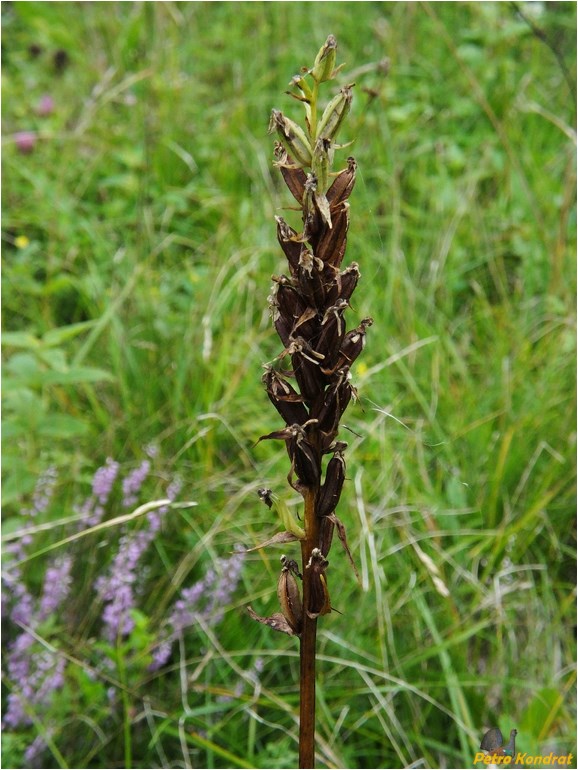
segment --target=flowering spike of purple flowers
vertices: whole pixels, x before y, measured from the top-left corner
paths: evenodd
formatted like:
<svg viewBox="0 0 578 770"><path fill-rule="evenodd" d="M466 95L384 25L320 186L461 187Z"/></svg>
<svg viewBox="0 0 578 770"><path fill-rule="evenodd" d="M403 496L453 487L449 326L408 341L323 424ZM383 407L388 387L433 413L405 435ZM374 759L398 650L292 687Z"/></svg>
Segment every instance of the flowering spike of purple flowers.
<svg viewBox="0 0 578 770"><path fill-rule="evenodd" d="M54 694L63 687L67 661L57 650L39 644L35 635L43 636L38 626L60 611L70 594L74 556L65 552L47 565L42 589L37 597L29 591L23 578L21 567L17 564L3 575L3 589L6 600L4 609L9 620L21 628L6 651L3 670L6 682L12 688L7 696L2 725L9 729L18 729L32 724L32 715L48 710ZM128 635L134 627L133 611L138 597L137 580L142 574L142 557L161 527L163 516L169 509L168 505L140 519L145 528L123 535L109 571L98 578L95 586L104 604L102 618L106 637L110 643ZM82 509L86 517L82 525L92 526L101 520L120 470L119 463L109 458L94 474L91 494ZM51 468L38 480L30 508L23 510L25 516L36 516L48 507L56 481L56 471ZM132 505L138 502L138 494L150 470L150 462L146 460L125 478L123 486L124 503ZM27 766L38 766L46 746L44 739L36 739L28 747L25 753ZM21 559L26 557L26 547L32 538L20 538L13 549L13 556ZM178 478L168 485L167 496L171 501L179 494L182 484ZM106 659L103 664L113 665L112 660ZM172 641L167 640L169 654Z"/></svg>
<svg viewBox="0 0 578 770"><path fill-rule="evenodd" d="M134 586L139 576L138 563L154 537L154 533L149 530L143 530L136 533L124 536L120 542L119 549L108 573L99 577L95 585L98 594L105 604L102 617L106 630L106 637L112 644L117 638L126 636L133 630L134 624L131 613L136 604L134 592Z"/></svg>
<svg viewBox="0 0 578 770"><path fill-rule="evenodd" d="M235 552L229 557L217 559L215 568L209 568L204 577L191 586L182 590L179 599L175 602L167 623L163 628L158 643L153 652L153 659L149 670L156 670L166 663L170 655L173 641L188 628L192 626L201 618L212 627L218 625L224 616L225 609L230 602L239 581L245 557L245 553L240 546L235 546Z"/></svg>
<svg viewBox="0 0 578 770"><path fill-rule="evenodd" d="M101 522L105 512L105 507L109 499L120 468L120 464L111 458L107 458L105 465L98 468L93 477L92 486L92 496L88 498L80 508L80 513L87 517L85 522L89 526L95 526Z"/></svg>
<svg viewBox="0 0 578 770"><path fill-rule="evenodd" d="M140 466L130 473L123 481L122 487L123 491L123 507L127 508L136 505L138 501L138 495L144 482L150 471L150 460L143 460Z"/></svg>
<svg viewBox="0 0 578 770"><path fill-rule="evenodd" d="M36 483L32 497L32 503L30 507L22 510L22 515L34 518L46 511L53 497L57 480L58 473L54 466L49 466L39 477Z"/></svg>
<svg viewBox="0 0 578 770"><path fill-rule="evenodd" d="M67 598L72 581L71 573L72 565L72 556L66 555L57 559L46 571L43 592L38 613L38 620L42 621L46 619L62 605Z"/></svg>
<svg viewBox="0 0 578 770"><path fill-rule="evenodd" d="M92 488L93 494L100 504L104 505L108 501L112 488L120 467L119 463L111 458L107 458L105 465L98 468L93 477Z"/></svg>

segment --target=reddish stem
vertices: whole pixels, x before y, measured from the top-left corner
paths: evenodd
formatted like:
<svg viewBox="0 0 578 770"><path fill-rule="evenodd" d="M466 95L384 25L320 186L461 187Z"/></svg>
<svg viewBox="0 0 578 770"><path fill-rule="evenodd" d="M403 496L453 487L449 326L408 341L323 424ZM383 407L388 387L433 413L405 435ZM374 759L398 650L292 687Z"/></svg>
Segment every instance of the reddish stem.
<svg viewBox="0 0 578 770"><path fill-rule="evenodd" d="M305 495L304 519L306 538L302 543L303 577L303 624L300 642L300 723L299 746L299 768L315 768L315 694L316 640L317 618L310 618L307 613L309 602L312 570L305 569L313 549L318 546L319 536L319 523L315 508L315 501L317 494L316 489L308 489Z"/></svg>

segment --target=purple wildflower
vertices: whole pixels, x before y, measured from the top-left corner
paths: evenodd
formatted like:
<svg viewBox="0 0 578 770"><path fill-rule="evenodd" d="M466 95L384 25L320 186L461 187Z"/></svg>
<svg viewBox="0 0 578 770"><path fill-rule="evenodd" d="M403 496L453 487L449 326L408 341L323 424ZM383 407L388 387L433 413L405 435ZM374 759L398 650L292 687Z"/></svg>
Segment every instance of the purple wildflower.
<svg viewBox="0 0 578 770"><path fill-rule="evenodd" d="M111 596L103 611L102 618L107 630L106 634L108 641L113 642L118 637L128 636L134 627L134 621L130 613L135 605L135 600L131 582L120 586L112 598Z"/></svg>
<svg viewBox="0 0 578 770"><path fill-rule="evenodd" d="M95 585L98 594L105 604L102 617L106 630L106 637L112 643L118 638L127 636L134 628L132 612L136 604L135 584L141 576L139 572L139 562L160 528L163 514L169 509L167 505L150 513L147 517L148 528L123 536L120 541L118 552L107 575L100 576ZM124 501L125 505L133 505L138 501L137 494L150 469L150 462L146 459L138 468L125 478L123 485ZM177 479L168 486L167 495L172 501L181 489L181 482Z"/></svg>
<svg viewBox="0 0 578 770"><path fill-rule="evenodd" d="M15 728L32 723L25 706L46 708L54 693L62 688L64 681L65 658L58 655L54 650L44 648L39 651L34 646L35 640L29 633L23 632L15 640L9 651L6 665L7 677L15 687L8 696L7 705L2 722L3 727Z"/></svg>
<svg viewBox="0 0 578 770"><path fill-rule="evenodd" d="M149 667L150 670L156 670L166 663L170 655L173 641L200 618L214 627L223 619L225 607L229 603L239 581L245 553L238 545L234 553L229 557L217 559L216 568L210 568L202 579L191 586L182 590L161 633L158 644L153 653L153 659Z"/></svg>
<svg viewBox="0 0 578 770"><path fill-rule="evenodd" d="M57 471L54 466L50 466L40 475L36 483L32 498L32 503L30 508L26 508L22 510L22 514L27 516L34 517L47 510L53 496L57 478Z"/></svg>
<svg viewBox="0 0 578 770"><path fill-rule="evenodd" d="M40 603L37 620L43 621L59 608L67 598L72 580L71 574L72 562L72 557L67 555L58 559L51 565L47 568L44 579L43 594Z"/></svg>
<svg viewBox="0 0 578 770"><path fill-rule="evenodd" d="M22 578L22 572L18 562L25 558L27 546L32 542L32 535L23 535L18 539L12 542L6 549L6 555L9 555L15 564L10 565L2 577L4 595L9 599L6 605L11 607L10 611L6 613L14 622L29 626L32 620L34 600L27 590ZM39 477L36 483L30 506L21 510L23 518L34 518L46 511L53 497L57 478L57 469L51 465Z"/></svg>
<svg viewBox="0 0 578 770"><path fill-rule="evenodd" d="M233 593L239 581L245 557L245 553L237 548L235 553L227 560L222 559L218 561L222 569L222 574L221 578L215 581L215 587L210 595L210 599L204 612L204 616L211 621L213 625L219 624L224 614L224 608L228 604Z"/></svg>
<svg viewBox="0 0 578 770"><path fill-rule="evenodd" d="M139 467L132 471L123 481L123 506L127 508L135 505L138 501L138 494L150 470L150 461L144 460Z"/></svg>
<svg viewBox="0 0 578 770"><path fill-rule="evenodd" d="M12 608L11 606L10 617L13 622L23 625L31 625L34 613L34 599L28 591L23 583L19 581L19 577L9 586L11 590Z"/></svg>
<svg viewBox="0 0 578 770"><path fill-rule="evenodd" d="M43 648L39 649L32 634L25 630L14 639L5 656L5 667L7 679L12 682L13 690L8 696L7 705L2 722L4 726L13 728L31 723L27 708L47 707L54 693L63 687L66 659L51 649ZM70 574L73 559L65 554L47 567L45 574L41 600L37 600L27 591L18 568L5 580L10 591L12 604L9 615L11 620L18 625L33 628L59 609L68 596L71 581ZM29 761L28 766L34 766Z"/></svg>
<svg viewBox="0 0 578 770"><path fill-rule="evenodd" d="M105 507L108 501L120 467L119 463L108 457L105 464L97 469L94 475L92 483L92 496L87 499L79 511L87 517L86 524L89 526L96 526L102 519L105 512Z"/></svg>
<svg viewBox="0 0 578 770"><path fill-rule="evenodd" d="M172 650L173 639L167 638L160 642L153 652L152 657L152 661L149 667L149 671L155 671L165 665L169 658Z"/></svg>
<svg viewBox="0 0 578 770"><path fill-rule="evenodd" d="M168 512L170 506L163 506L155 510L150 512L147 516L150 530L156 533L160 530L160 528L163 516ZM181 490L182 486L182 481L176 477L169 485L166 492L166 497L172 501L177 497Z"/></svg>
<svg viewBox="0 0 578 770"><path fill-rule="evenodd" d="M148 531L144 530L134 534L125 536L121 539L118 552L112 564L108 575L100 576L96 582L95 587L101 599L105 602L105 606L102 618L107 630L106 635L108 640L112 642L120 636L127 636L132 630L135 624L131 616L131 612L135 605L134 586L138 576L137 569L140 558L149 545L153 535Z"/></svg>
<svg viewBox="0 0 578 770"><path fill-rule="evenodd" d="M104 505L107 502L120 467L119 463L111 458L107 458L105 465L98 468L93 477L92 488L93 494L99 502Z"/></svg>
<svg viewBox="0 0 578 770"><path fill-rule="evenodd" d="M42 763L43 755L47 747L46 739L44 735L38 735L25 751L24 756L26 767L31 768L42 768Z"/></svg>

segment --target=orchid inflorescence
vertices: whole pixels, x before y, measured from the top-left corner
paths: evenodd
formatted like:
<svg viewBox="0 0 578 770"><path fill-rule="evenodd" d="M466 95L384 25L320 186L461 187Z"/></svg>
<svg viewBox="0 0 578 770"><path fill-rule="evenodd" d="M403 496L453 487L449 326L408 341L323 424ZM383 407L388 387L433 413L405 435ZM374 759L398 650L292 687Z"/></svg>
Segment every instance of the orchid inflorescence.
<svg viewBox="0 0 578 770"><path fill-rule="evenodd" d="M267 395L285 423L283 427L259 438L284 440L290 460L289 484L304 497L303 529L279 500L267 489L259 489L259 496L270 508L277 507L285 530L259 546L301 541L303 598L300 591L301 574L295 561L284 556L277 589L282 612L263 619L249 607L251 618L290 635L300 636L307 618L314 619L332 610L326 579L327 559L335 528L353 566L343 525L335 513L345 479L345 442L337 440L341 417L356 392L351 383L350 368L364 347L366 331L373 319L365 318L354 328L347 332L344 315L361 274L355 261L342 270L349 224L349 197L355 184L356 161L350 156L345 168L335 173L331 172L335 151L348 145L337 145L336 138L351 105L353 83L342 87L321 113L318 102L319 86L335 78L336 40L331 34L317 55L312 69L304 68L290 83L294 90L288 93L304 105L306 116L304 129L278 110L272 110L270 132L277 132L274 163L301 210L302 226L300 233L277 215L277 237L288 263L288 274L273 277L274 285L269 301L273 323L284 347L273 363L266 364L263 379Z"/></svg>

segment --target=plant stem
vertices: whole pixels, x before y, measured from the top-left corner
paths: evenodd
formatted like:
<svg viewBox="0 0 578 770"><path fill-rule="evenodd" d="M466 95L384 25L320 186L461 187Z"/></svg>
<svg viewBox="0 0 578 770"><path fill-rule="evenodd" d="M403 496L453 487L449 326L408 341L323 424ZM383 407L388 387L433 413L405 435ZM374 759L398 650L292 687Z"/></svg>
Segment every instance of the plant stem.
<svg viewBox="0 0 578 770"><path fill-rule="evenodd" d="M315 677L316 635L317 619L311 619L306 616L304 622L301 638L300 657L300 723L299 746L299 768L314 768L315 764Z"/></svg>
<svg viewBox="0 0 578 770"><path fill-rule="evenodd" d="M307 610L309 603L311 579L312 571L305 568L313 549L317 546L319 537L319 522L315 509L316 489L310 489L305 493L304 518L306 538L301 544L303 565L303 624L300 643L300 723L299 746L299 768L315 768L315 694L316 640L317 618L308 617Z"/></svg>
<svg viewBox="0 0 578 770"><path fill-rule="evenodd" d="M317 130L317 106L319 87L318 83L314 82L312 89L312 95L310 101L310 124L309 135L313 146Z"/></svg>

